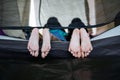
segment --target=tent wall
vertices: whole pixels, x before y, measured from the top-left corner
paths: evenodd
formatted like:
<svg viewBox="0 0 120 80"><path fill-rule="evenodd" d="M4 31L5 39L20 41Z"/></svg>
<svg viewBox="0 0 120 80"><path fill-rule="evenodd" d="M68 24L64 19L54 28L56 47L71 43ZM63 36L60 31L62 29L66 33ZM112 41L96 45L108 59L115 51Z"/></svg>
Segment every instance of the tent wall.
<svg viewBox="0 0 120 80"><path fill-rule="evenodd" d="M34 26L41 26L39 20L39 14L40 16L39 12L39 8L40 0L31 0L31 8L33 8L33 10L31 10L31 12L34 11L33 14L35 14L31 16L31 20L32 20L34 19L32 18L34 15L35 20L34 18L35 22ZM40 20L42 20L41 18ZM30 21L32 22L34 21Z"/></svg>
<svg viewBox="0 0 120 80"><path fill-rule="evenodd" d="M95 1L96 5L95 4L96 12L96 20L97 18L96 23L96 24L105 22L109 22L109 21L113 20L120 11L120 0L97 0Z"/></svg>
<svg viewBox="0 0 120 80"><path fill-rule="evenodd" d="M115 26L116 26L120 25L120 11L115 18Z"/></svg>
<svg viewBox="0 0 120 80"><path fill-rule="evenodd" d="M114 19L118 12L120 12L120 7L119 9L120 2L119 0L73 0L75 1L71 0L57 0L59 1L55 0L41 0L41 10L40 17L42 25L43 26L47 21L49 17L53 17L53 16L57 17L60 22L63 26L67 26L73 18L77 17L81 18L81 19L85 24L90 23L92 25L94 25L102 23L108 22ZM39 25L38 17L40 16L38 16L39 10L39 4L40 0L34 0L35 8L35 10L37 25ZM87 1L88 4L86 4L86 1ZM87 7L87 6L89 6L88 10ZM90 17L89 18L89 19L86 18Z"/></svg>
<svg viewBox="0 0 120 80"><path fill-rule="evenodd" d="M57 17L59 21L62 25L63 26L68 26L73 18L77 17L81 18L81 19L86 25L89 23L92 25L107 22L113 20L118 12L120 12L119 4L120 6L120 0L41 0L41 9L39 14L39 4L40 0L33 0L34 2L35 15L37 24L37 26L40 26L39 21L39 17L40 19L43 27L47 21L49 17ZM29 18L29 14L30 2L32 0L0 0L0 26L24 26L28 25ZM3 31L8 35L11 36L25 38L25 37L22 31L20 30L18 31L7 30ZM92 3L93 1L94 5L90 4L91 1ZM112 26L111 25L106 27L108 28Z"/></svg>
<svg viewBox="0 0 120 80"><path fill-rule="evenodd" d="M120 7L119 9L120 4L120 0L87 0L89 9L89 22L92 26L93 25L104 23L109 22L113 20L114 20L114 19L119 12L120 12Z"/></svg>
<svg viewBox="0 0 120 80"><path fill-rule="evenodd" d="M120 0L73 0L41 0L42 1L41 12L40 16L41 20L42 23L45 24L48 18L52 16L55 16L59 18L60 22L64 25L68 25L73 17L80 17L86 25L89 20L92 21L94 19L95 19L95 23L94 24L102 23L107 22L114 19L117 13L120 12L120 7L119 9L120 1ZM1 25L10 25L8 26L15 25L28 25L29 18L29 14L30 0L0 0L0 21ZM34 0L35 6L36 19L37 19L39 25L38 17L39 13L39 4L40 0L35 0ZM89 6L89 10L87 9L86 11L86 6L85 1L87 1ZM94 2L94 6L92 7L90 6L93 6L88 3L90 2ZM93 15L91 12L95 12L94 13L94 16L91 17L91 15ZM89 16L90 19L87 19L88 16ZM85 15L89 13L89 15L87 15L87 16ZM92 11L93 9L94 11ZM89 23L91 24L93 23Z"/></svg>
<svg viewBox="0 0 120 80"><path fill-rule="evenodd" d="M0 0L0 27L2 23L2 0Z"/></svg>
<svg viewBox="0 0 120 80"><path fill-rule="evenodd" d="M88 21L90 21L87 23L91 23L89 24L94 25L104 23L109 22L115 19L116 15L120 12L119 4L120 6L120 0L86 0L88 1L89 11L89 17ZM105 31L114 27L115 27L114 22L111 23L102 27L97 28L93 28L94 33L92 34L95 35L99 34Z"/></svg>
<svg viewBox="0 0 120 80"><path fill-rule="evenodd" d="M120 12L120 7L119 9L120 4L120 0L96 0L95 4L96 2L95 8L96 6L96 24L107 22L114 20L118 13ZM112 24L109 24L103 27L97 28L97 34L101 33L105 31L114 27L115 27L114 23L110 23Z"/></svg>
<svg viewBox="0 0 120 80"><path fill-rule="evenodd" d="M1 4L1 10L0 8L1 12L0 10L1 18L0 16L1 20L0 18L1 22L1 26L15 26L28 25L28 21L29 17L28 14L29 12L29 0L0 0ZM24 33L20 30L4 30L5 34L10 35L8 36L18 37L25 38L25 37ZM27 16L24 15L27 15L26 14L25 11L28 11ZM27 3L27 7L25 6ZM26 16L25 17L24 19L23 15L24 16Z"/></svg>
<svg viewBox="0 0 120 80"><path fill-rule="evenodd" d="M41 25L39 23L39 16L40 14L40 21L42 24L43 27L45 23L46 25L46 23L48 19L48 18L53 17L53 16L58 18L59 22L63 25L61 26L68 26L73 18L77 17L81 18L82 21L87 25L94 25L108 22L112 20L114 20L114 17L115 19L117 13L120 12L120 7L119 9L120 1L118 0L76 0L72 1L74 0L34 0L35 15L36 19L36 26L37 26ZM90 33L93 33L95 35L99 34L105 31L114 27L115 27L114 22L113 23L106 25L102 27L98 28L95 29L95 27L93 30L89 29ZM39 5L40 1L41 1L41 10L39 14ZM92 32L94 31L95 33Z"/></svg>
<svg viewBox="0 0 120 80"><path fill-rule="evenodd" d="M39 10L39 8L38 10L40 0L34 0L35 8L35 12L38 26L39 24L38 19L38 15L40 15L40 17L42 25L43 26L45 25L48 19L48 18L53 17L57 17L59 21L62 25L63 26L68 26L72 20L72 19L77 17L81 18L82 21L86 24L87 24L87 22L85 8L85 0L73 0L75 1L71 0L42 0L41 3L41 12L42 13L38 14Z"/></svg>
<svg viewBox="0 0 120 80"><path fill-rule="evenodd" d="M77 18L75 17L79 17L86 25L87 23L85 8L85 0L73 0L75 1L71 0L57 0L59 1L53 0L42 0L42 4L41 15L41 20L42 24L45 24L49 17L53 16L57 17L59 21L63 26L67 26L71 23L72 19Z"/></svg>
<svg viewBox="0 0 120 80"><path fill-rule="evenodd" d="M17 0L18 7L20 18L21 25L24 26L28 25L29 21L29 14L30 10L29 12L30 8L29 10L30 6L30 0Z"/></svg>
<svg viewBox="0 0 120 80"><path fill-rule="evenodd" d="M2 25L5 26L15 26L20 25L20 18L18 8L17 1L15 0L10 0L12 1L8 0L3 0L3 9L2 14L3 12L2 17L3 17L2 21Z"/></svg>
<svg viewBox="0 0 120 80"><path fill-rule="evenodd" d="M2 17L2 21L1 21L3 26L9 26L7 25L12 26L18 26L23 25L22 23L25 17L27 19L26 22L24 25L26 24L27 25L28 25L29 13L30 0L10 0L12 1L6 0L0 0L0 5L1 3L0 8L0 12L1 16L0 17Z"/></svg>

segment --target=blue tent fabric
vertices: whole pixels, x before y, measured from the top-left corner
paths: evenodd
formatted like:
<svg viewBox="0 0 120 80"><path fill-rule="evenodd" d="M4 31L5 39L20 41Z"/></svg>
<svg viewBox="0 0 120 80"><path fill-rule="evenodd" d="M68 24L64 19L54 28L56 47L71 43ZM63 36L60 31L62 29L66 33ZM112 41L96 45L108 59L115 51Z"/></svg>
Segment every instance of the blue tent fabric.
<svg viewBox="0 0 120 80"><path fill-rule="evenodd" d="M50 30L50 33L54 35L52 36L54 36L58 39L62 41L67 41L65 37L65 35L66 35L68 34L63 31L59 29L53 29L55 30Z"/></svg>

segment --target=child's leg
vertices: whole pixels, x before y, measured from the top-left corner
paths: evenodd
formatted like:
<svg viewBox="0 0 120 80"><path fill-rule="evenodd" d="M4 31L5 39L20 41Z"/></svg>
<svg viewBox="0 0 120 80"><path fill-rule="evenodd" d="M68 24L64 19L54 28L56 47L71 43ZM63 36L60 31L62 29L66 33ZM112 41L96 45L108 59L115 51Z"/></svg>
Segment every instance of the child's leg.
<svg viewBox="0 0 120 80"><path fill-rule="evenodd" d="M50 45L51 37L51 36L48 28L44 28L46 29L43 29L43 41L41 51L42 52L41 55L42 58L45 58L48 54L51 48L51 43Z"/></svg>
<svg viewBox="0 0 120 80"><path fill-rule="evenodd" d="M81 56L80 42L80 38L79 29L74 29L72 34L69 46L69 50L72 54L74 57L80 58Z"/></svg>
<svg viewBox="0 0 120 80"><path fill-rule="evenodd" d="M28 46L27 47L31 55L37 57L39 53L39 30L36 28L35 27L32 31L31 35L28 42Z"/></svg>
<svg viewBox="0 0 120 80"><path fill-rule="evenodd" d="M81 45L82 53L84 53L83 56L84 57L88 56L91 51L93 48L91 43L90 38L88 34L84 28L82 28L80 29L81 41Z"/></svg>

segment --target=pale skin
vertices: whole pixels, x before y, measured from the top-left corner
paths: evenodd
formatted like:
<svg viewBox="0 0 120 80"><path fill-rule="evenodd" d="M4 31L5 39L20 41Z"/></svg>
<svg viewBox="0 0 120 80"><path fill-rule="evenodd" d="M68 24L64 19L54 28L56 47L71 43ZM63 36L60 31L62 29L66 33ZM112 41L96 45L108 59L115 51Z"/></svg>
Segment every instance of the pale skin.
<svg viewBox="0 0 120 80"><path fill-rule="evenodd" d="M39 44L38 46L39 42L39 30L36 28L35 27L32 31L31 35L28 42L28 46L27 47L29 51L32 56L37 57L39 54ZM43 29L43 41L41 51L42 52L41 55L42 58L45 58L49 52L50 48L51 50L50 40L50 36L49 29Z"/></svg>
<svg viewBox="0 0 120 80"><path fill-rule="evenodd" d="M51 39L51 35L49 31L50 30L46 28L44 29L43 30L43 41L41 51L42 52L41 57L44 58L47 56L51 48L51 44L50 43Z"/></svg>
<svg viewBox="0 0 120 80"><path fill-rule="evenodd" d="M39 30L36 28L35 27L32 31L31 35L29 39L28 46L27 47L29 51L32 56L37 57L39 53Z"/></svg>
<svg viewBox="0 0 120 80"><path fill-rule="evenodd" d="M88 56L92 49L92 45L90 41L90 39L85 29L83 28L79 29L81 30L77 29L74 29L72 34L68 50L74 57L79 58L83 58ZM39 44L38 46L39 42L39 33L38 28L37 30L36 28L32 30L31 36L28 43L28 49L31 55L37 57L39 53ZM45 58L48 54L51 48L51 44L50 43L51 39L51 35L49 31L50 30L46 28L44 29L43 30L43 41L41 51L42 52L41 55L42 58ZM81 41L81 45L80 43Z"/></svg>
<svg viewBox="0 0 120 80"><path fill-rule="evenodd" d="M81 53L80 44L79 45L80 41L79 29L74 29L73 32L73 34L72 34L70 42L68 51L72 53L71 54L75 57L81 58L79 57L81 57Z"/></svg>
<svg viewBox="0 0 120 80"><path fill-rule="evenodd" d="M92 50L92 45L90 41L89 35L88 34L84 28L79 29L81 30L77 29L74 29L73 34L72 32L72 36L70 42L69 49L68 49L74 57L78 58L82 57L81 58L87 57ZM80 43L81 41L81 45Z"/></svg>
<svg viewBox="0 0 120 80"><path fill-rule="evenodd" d="M90 38L88 34L84 28L82 28L80 29L81 43L81 48L84 55L82 56L84 57L88 56L93 49L90 39Z"/></svg>

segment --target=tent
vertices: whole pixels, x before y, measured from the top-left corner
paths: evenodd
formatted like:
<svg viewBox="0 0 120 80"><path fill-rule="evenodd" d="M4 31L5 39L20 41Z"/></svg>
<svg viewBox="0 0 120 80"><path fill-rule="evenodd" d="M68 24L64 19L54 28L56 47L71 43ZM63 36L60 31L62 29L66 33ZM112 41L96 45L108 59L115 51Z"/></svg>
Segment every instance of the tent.
<svg viewBox="0 0 120 80"><path fill-rule="evenodd" d="M119 6L120 4L120 0L0 0L0 30L2 29L6 35L0 35L0 80L50 80L48 79L55 80L109 80L120 80L120 25L120 10ZM97 33L100 33L101 31L105 32L91 39L94 49L88 57L83 59L74 59L74 57L67 51L69 43L68 41L66 42L62 41L60 42L56 41L52 41L52 48L49 54L46 59L39 59L42 57L38 56L37 58L31 56L28 51L27 48L27 44L28 40L25 39L25 35L24 33L25 31L29 32L32 28L30 27L42 27L46 23L47 19L52 16L53 16L57 17L62 26L67 26L74 17L79 17L85 24L88 28L90 32L92 26L92 31L97 30ZM34 24L30 23L34 22ZM40 42L40 46L41 48L41 44Z"/></svg>

